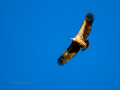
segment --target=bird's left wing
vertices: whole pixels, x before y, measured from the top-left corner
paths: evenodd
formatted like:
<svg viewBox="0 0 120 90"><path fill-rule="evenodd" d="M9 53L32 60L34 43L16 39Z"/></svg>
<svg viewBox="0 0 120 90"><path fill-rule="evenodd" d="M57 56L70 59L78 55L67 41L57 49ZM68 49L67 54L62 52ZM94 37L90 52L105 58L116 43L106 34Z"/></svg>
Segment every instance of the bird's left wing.
<svg viewBox="0 0 120 90"><path fill-rule="evenodd" d="M94 15L92 13L88 13L85 18L81 27L77 35L76 34L76 38L83 39L81 40L86 40L86 39L88 36L91 30L91 27L94 20Z"/></svg>
<svg viewBox="0 0 120 90"><path fill-rule="evenodd" d="M63 53L61 57L59 58L58 59L57 63L62 66L63 65L65 64L76 55L80 48L80 45L78 44L76 43L78 42L72 41L71 45L69 46L67 50Z"/></svg>

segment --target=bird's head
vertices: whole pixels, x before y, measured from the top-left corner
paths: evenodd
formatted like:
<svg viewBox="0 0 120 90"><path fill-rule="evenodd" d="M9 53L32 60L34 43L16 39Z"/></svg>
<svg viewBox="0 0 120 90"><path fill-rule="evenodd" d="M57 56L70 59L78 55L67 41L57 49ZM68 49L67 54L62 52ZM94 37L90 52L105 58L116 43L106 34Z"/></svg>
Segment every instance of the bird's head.
<svg viewBox="0 0 120 90"><path fill-rule="evenodd" d="M75 38L69 38L72 39L74 42L75 40Z"/></svg>

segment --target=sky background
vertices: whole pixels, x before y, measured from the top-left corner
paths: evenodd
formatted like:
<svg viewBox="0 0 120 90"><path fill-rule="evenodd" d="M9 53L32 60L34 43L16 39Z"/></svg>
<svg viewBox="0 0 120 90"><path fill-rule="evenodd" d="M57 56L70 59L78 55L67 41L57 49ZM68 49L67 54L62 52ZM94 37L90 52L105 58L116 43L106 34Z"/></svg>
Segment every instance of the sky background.
<svg viewBox="0 0 120 90"><path fill-rule="evenodd" d="M120 31L119 27L120 27L120 0L0 0L0 90L120 90ZM90 43L88 48L84 51L79 51L76 56L67 63L66 66L62 66L62 67L57 64L57 60L64 52L68 48L72 41L73 40L69 39L75 37L78 32L87 13L93 13L95 18L94 23L93 21L92 29L88 38Z"/></svg>

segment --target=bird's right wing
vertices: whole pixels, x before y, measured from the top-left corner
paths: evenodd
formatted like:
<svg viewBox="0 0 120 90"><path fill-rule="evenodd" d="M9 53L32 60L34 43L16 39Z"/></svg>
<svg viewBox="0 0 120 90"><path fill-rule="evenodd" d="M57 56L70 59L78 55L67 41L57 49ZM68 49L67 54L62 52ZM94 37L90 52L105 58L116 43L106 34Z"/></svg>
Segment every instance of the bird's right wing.
<svg viewBox="0 0 120 90"><path fill-rule="evenodd" d="M92 24L94 20L94 15L92 13L88 13L85 18L81 27L77 35L76 34L76 38L83 39L81 40L86 40L86 39L88 36L91 30Z"/></svg>
<svg viewBox="0 0 120 90"><path fill-rule="evenodd" d="M76 43L78 42L73 41L66 51L64 52L60 58L59 57L57 63L62 66L63 65L65 64L71 59L75 56L80 49L80 45L78 44Z"/></svg>

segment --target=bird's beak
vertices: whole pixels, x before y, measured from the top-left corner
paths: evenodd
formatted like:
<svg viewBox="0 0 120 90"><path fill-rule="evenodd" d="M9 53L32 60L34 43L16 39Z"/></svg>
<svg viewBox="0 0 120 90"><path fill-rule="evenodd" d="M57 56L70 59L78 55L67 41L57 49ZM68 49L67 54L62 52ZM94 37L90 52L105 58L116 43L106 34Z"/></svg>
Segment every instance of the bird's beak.
<svg viewBox="0 0 120 90"><path fill-rule="evenodd" d="M73 41L73 38L69 38L72 39Z"/></svg>

